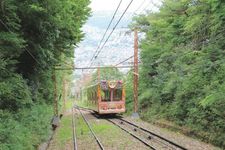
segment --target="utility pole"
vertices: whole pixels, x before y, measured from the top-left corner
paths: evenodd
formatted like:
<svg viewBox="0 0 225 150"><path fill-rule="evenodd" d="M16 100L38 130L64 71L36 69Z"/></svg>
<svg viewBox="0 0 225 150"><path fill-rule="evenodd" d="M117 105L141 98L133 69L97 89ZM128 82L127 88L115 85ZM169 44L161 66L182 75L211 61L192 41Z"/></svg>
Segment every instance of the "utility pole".
<svg viewBox="0 0 225 150"><path fill-rule="evenodd" d="M138 34L137 29L134 29L134 73L133 84L134 104L134 112L132 116L137 118L139 117L138 112Z"/></svg>

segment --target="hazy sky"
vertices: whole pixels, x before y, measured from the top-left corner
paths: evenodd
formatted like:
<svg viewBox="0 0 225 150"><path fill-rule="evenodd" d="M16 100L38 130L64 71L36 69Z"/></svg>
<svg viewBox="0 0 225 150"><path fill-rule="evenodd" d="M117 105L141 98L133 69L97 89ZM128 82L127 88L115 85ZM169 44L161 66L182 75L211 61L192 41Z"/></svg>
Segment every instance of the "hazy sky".
<svg viewBox="0 0 225 150"><path fill-rule="evenodd" d="M91 7L93 12L98 11L114 11L119 3L121 1L119 0L92 0L90 5ZM133 12L138 9L138 12L140 12L146 8L151 9L157 9L154 6L154 4L159 4L159 0L133 0L133 1L127 12ZM131 0L123 0L119 9L121 11L125 10L125 9Z"/></svg>
<svg viewBox="0 0 225 150"><path fill-rule="evenodd" d="M79 44L75 51L75 58L76 56L75 62L76 66L82 67L86 67L90 65L90 61L94 54L105 31L110 20L120 1L121 0L91 0L90 6L92 10L93 14L92 15L83 27L83 30L85 34L84 40ZM133 55L133 35L127 35L124 33L128 30L120 27L127 27L128 24L131 23L132 13L134 12L137 14L145 13L147 9L148 10L152 10L154 11L158 9L154 5L158 5L160 0L133 0L133 2L130 6L127 12L111 36L101 52L96 60L94 61L93 66L95 66L99 63L104 66L105 65L112 65L117 63L127 58L128 57ZM119 18L130 2L132 0L123 0L119 9L119 13L116 16L111 27L113 27L115 23ZM86 72L86 71L77 70L76 73L78 76ZM110 33L112 29L107 32L106 37ZM126 68L122 70L127 70Z"/></svg>

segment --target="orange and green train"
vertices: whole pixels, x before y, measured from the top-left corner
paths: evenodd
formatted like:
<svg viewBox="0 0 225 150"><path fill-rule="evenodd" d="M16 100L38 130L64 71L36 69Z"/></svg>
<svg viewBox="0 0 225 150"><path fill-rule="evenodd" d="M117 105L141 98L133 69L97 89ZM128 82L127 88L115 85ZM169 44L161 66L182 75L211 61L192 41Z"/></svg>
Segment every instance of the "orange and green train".
<svg viewBox="0 0 225 150"><path fill-rule="evenodd" d="M98 84L91 86L87 88L87 95L88 103L90 103L99 114L114 114L121 113L125 112L125 90L123 82L121 80L113 81L109 81L103 80L98 83Z"/></svg>

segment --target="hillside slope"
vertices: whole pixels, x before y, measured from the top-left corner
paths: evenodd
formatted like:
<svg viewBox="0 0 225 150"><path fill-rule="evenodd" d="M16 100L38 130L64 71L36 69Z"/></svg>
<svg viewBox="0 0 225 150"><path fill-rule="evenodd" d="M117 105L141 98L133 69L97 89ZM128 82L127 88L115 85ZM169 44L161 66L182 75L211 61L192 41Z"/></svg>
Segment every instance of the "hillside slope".
<svg viewBox="0 0 225 150"><path fill-rule="evenodd" d="M225 96L225 84L224 80L225 76L225 44L224 40L225 36L224 32L225 14L225 3L221 1L213 1L209 0L201 1L189 1L191 0L179 1L165 0L159 12L137 17L135 22L133 22L133 26L139 26L142 32L146 33L146 38L140 42L140 47L142 64L140 70L140 81L139 94L141 114L143 118L154 122L160 119L172 121L178 125L189 129L192 135L196 135L204 140L215 144L221 147L225 148ZM128 106L132 104L132 94L128 93ZM131 91L132 86L128 84L127 91Z"/></svg>

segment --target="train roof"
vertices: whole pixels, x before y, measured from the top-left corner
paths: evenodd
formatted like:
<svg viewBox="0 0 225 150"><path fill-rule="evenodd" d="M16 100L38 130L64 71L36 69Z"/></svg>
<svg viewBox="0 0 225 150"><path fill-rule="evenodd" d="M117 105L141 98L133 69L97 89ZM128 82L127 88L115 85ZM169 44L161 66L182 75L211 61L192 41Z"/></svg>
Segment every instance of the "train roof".
<svg viewBox="0 0 225 150"><path fill-rule="evenodd" d="M115 80L109 81L105 80L101 80L100 83L101 89L106 90L110 88L113 89L121 89L123 84L122 80Z"/></svg>
<svg viewBox="0 0 225 150"><path fill-rule="evenodd" d="M122 88L123 82L122 80L101 80L101 81L97 83L86 87L86 89L87 89L95 87L100 84L101 89L106 90L110 88L113 89L118 89Z"/></svg>
<svg viewBox="0 0 225 150"><path fill-rule="evenodd" d="M121 80L101 80L100 83L103 82L116 82L123 83L123 81Z"/></svg>

